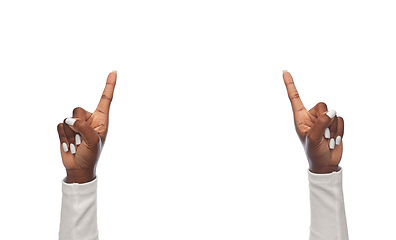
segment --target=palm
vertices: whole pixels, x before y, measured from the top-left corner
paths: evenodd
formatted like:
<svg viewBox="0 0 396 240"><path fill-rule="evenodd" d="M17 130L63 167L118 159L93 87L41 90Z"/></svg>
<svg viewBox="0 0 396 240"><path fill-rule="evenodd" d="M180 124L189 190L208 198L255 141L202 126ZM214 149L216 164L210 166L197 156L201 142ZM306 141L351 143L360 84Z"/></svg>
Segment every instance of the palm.
<svg viewBox="0 0 396 240"><path fill-rule="evenodd" d="M79 145L75 154L71 154L68 152L61 151L61 155L63 163L66 169L84 169L93 167L96 164L91 161L87 160L90 159L96 159L98 156L98 150L100 150L100 146L98 147L87 146L87 145L83 139L80 145Z"/></svg>
<svg viewBox="0 0 396 240"><path fill-rule="evenodd" d="M87 161L87 159L97 159L99 156L102 145L103 146L104 142L107 132L108 118L105 114L100 112L96 110L93 114L85 111L85 120L97 133L101 140L95 145L87 145L83 138L81 140L81 144L79 145L75 154L68 154L62 151L61 150L63 162L66 169L82 169L86 168L93 167L92 161Z"/></svg>
<svg viewBox="0 0 396 240"><path fill-rule="evenodd" d="M297 132L299 135L300 139L305 138L306 134L311 128L315 123L317 119L317 117L313 115L308 111L304 108L303 109L295 113L295 123ZM301 133L301 137L300 135Z"/></svg>
<svg viewBox="0 0 396 240"><path fill-rule="evenodd" d="M308 158L315 159L320 159L320 162L331 165L337 165L340 163L342 155L342 143L336 148L332 150L329 147L329 139L326 139L323 134L319 142L320 143L313 143L309 142L306 138L313 125L317 122L318 118L315 108L308 111L304 108L304 109L300 111L295 114L295 121L297 132L305 148Z"/></svg>

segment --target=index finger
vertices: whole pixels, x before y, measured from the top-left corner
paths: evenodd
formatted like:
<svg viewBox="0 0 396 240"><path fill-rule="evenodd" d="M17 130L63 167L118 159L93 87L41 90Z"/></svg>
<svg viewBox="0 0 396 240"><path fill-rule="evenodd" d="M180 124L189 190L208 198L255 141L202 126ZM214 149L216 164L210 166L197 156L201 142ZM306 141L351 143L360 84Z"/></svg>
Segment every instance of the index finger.
<svg viewBox="0 0 396 240"><path fill-rule="evenodd" d="M284 82L286 86L288 94L288 96L292 105L293 112L295 113L304 109L306 109L305 108L301 100L297 90L294 84L293 78L292 77L290 73L285 70L283 73L283 76Z"/></svg>
<svg viewBox="0 0 396 240"><path fill-rule="evenodd" d="M117 78L117 71L114 71L109 74L107 79L105 88L102 95L101 99L98 105L96 110L103 113L108 115L109 113L110 105L112 101Z"/></svg>

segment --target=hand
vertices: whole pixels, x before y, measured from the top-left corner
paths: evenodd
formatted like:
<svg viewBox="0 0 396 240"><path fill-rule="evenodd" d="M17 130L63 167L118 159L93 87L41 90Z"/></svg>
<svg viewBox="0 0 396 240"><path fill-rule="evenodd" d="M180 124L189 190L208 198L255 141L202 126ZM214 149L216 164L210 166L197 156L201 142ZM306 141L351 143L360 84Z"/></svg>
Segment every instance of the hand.
<svg viewBox="0 0 396 240"><path fill-rule="evenodd" d="M73 110L73 118L66 118L63 123L58 124L57 128L60 140L60 148L62 160L67 172L66 183L82 183L92 181L96 176L96 166L105 142L108 129L110 104L112 100L117 77L117 73L114 71L108 75L108 76L105 88L96 110L92 113L78 107Z"/></svg>
<svg viewBox="0 0 396 240"><path fill-rule="evenodd" d="M283 77L291 103L294 115L295 128L300 139L304 147L309 164L310 171L314 173L329 173L340 170L338 166L341 160L343 149L342 139L344 132L344 122L342 118L336 116L336 112L334 110L328 111L325 103L319 103L309 111L306 110L300 98L290 73L284 70Z"/></svg>

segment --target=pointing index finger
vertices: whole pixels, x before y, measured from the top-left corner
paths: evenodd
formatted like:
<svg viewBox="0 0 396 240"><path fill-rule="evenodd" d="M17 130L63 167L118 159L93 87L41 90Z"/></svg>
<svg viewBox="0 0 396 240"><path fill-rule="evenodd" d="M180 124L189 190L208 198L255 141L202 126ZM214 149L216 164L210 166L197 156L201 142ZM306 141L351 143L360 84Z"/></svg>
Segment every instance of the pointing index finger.
<svg viewBox="0 0 396 240"><path fill-rule="evenodd" d="M288 96L291 102L293 111L295 113L305 108L301 100L297 90L294 84L293 78L292 77L290 73L285 70L283 72L283 76L284 82L286 86L288 94Z"/></svg>
<svg viewBox="0 0 396 240"><path fill-rule="evenodd" d="M114 71L109 74L107 79L105 88L102 95L101 99L97 107L97 111L101 112L105 114L109 114L110 105L112 101L115 87L117 78L117 71Z"/></svg>

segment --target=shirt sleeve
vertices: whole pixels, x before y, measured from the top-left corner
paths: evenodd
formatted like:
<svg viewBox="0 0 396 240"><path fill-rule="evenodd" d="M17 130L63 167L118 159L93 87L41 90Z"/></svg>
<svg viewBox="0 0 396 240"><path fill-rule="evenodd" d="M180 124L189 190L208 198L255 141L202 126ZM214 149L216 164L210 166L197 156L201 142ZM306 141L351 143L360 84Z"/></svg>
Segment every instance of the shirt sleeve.
<svg viewBox="0 0 396 240"><path fill-rule="evenodd" d="M348 234L342 186L342 169L337 172L326 174L314 174L308 170L308 174L310 193L311 223L310 230L310 240L348 240Z"/></svg>
<svg viewBox="0 0 396 240"><path fill-rule="evenodd" d="M68 185L63 178L62 185L62 203L59 236L59 240L98 240L97 215L97 178L96 178L90 182L82 184L74 183Z"/></svg>

